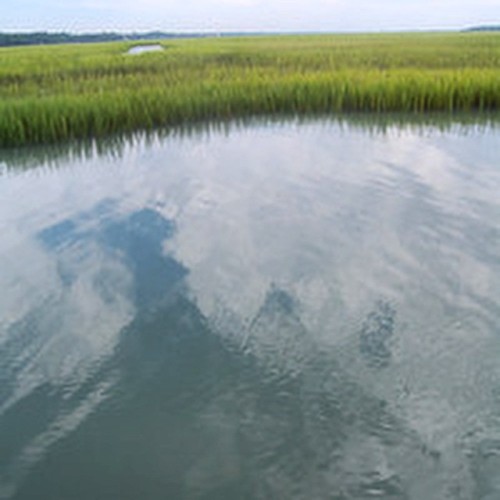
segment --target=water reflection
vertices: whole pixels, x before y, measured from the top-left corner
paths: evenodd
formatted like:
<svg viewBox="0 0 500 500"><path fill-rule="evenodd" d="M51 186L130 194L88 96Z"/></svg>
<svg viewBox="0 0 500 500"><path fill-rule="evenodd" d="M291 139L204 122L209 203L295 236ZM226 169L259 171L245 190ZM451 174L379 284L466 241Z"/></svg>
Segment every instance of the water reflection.
<svg viewBox="0 0 500 500"><path fill-rule="evenodd" d="M42 229L36 236L55 258L54 270L58 284L56 293L48 293L40 305L9 325L2 351L6 363L2 371L4 381L0 401L0 414L4 415L1 427L3 450L20 454L7 470L15 477L43 456L47 448L81 423L102 400L112 383L105 377L95 382L95 371L105 359L113 353L120 331L133 317L155 308L159 302L165 300L188 271L173 259L162 254L162 241L174 235L175 225L150 209L142 209L122 218L113 216L113 204L104 202L91 211ZM27 429L19 425L19 414L27 416ZM48 416L40 407L48 407Z"/></svg>
<svg viewBox="0 0 500 500"><path fill-rule="evenodd" d="M61 443L46 438L46 454L14 498L35 498L48 490L54 498L107 498L111 495L126 498L148 497L267 498L271 497L322 498L326 491L338 497L359 498L376 495L386 498L400 498L408 493L419 496L437 491L431 480L439 461L388 409L386 403L368 394L336 366L334 358L317 351L296 314L290 308L291 302L285 291L271 289L251 328L244 355L224 345L195 305L180 294L174 294L152 313L138 310L135 319L123 332L121 341L114 353L72 398L64 404L65 409L78 402L72 418L80 418L78 425L57 425L72 433ZM410 467L417 467L427 475L427 481L405 476L399 469L404 455ZM36 415L40 401L24 401L24 411ZM96 399L94 395L106 381L109 397ZM47 489L46 478L58 477L57 492ZM61 409L62 395L52 392L49 399ZM82 402L100 404L82 416ZM25 460L39 458L32 444Z"/></svg>
<svg viewBox="0 0 500 500"><path fill-rule="evenodd" d="M5 175L0 182L4 203L0 223L4 235L0 249L5 266L0 273L0 333L0 443L0 498L378 498L441 499L495 498L499 491L497 476L500 430L500 414L497 318L500 310L498 167L495 163L498 133L472 131L470 136L390 130L383 136L335 125L295 123L127 146L119 156L101 158L90 164L83 159L61 168Z"/></svg>
<svg viewBox="0 0 500 500"><path fill-rule="evenodd" d="M384 135L396 129L403 131L411 131L416 134L426 135L431 132L449 132L468 135L497 128L500 122L500 114L495 112L487 113L456 113L452 115L439 113L413 114L388 113L381 115L357 113L345 115L334 115L316 116L280 114L262 117L251 117L222 121L204 121L188 123L175 127L124 133L97 140L76 140L53 145L0 150L0 174L2 169L11 170L29 169L44 166L57 167L81 160L90 160L97 157L110 158L117 158L125 156L130 148L137 148L143 143L153 146L168 138L186 138L201 139L212 135L229 134L250 127L261 127L288 126L292 123L304 125L322 123L328 126L336 126L347 130L359 129L369 134Z"/></svg>

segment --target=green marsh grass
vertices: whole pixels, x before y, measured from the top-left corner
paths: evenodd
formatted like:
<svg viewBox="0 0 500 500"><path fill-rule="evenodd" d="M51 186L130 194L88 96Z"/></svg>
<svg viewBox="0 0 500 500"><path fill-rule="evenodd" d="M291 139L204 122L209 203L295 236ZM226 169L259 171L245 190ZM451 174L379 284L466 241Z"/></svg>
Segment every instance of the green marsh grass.
<svg viewBox="0 0 500 500"><path fill-rule="evenodd" d="M133 43L119 43L11 48L0 49L0 147L16 147L31 144L45 144L76 139L87 139L208 120L224 120L251 116L289 114L295 115L354 112L407 113L477 111L500 110L500 33L402 34L286 36L179 40L160 42L166 50L134 56L125 54Z"/></svg>

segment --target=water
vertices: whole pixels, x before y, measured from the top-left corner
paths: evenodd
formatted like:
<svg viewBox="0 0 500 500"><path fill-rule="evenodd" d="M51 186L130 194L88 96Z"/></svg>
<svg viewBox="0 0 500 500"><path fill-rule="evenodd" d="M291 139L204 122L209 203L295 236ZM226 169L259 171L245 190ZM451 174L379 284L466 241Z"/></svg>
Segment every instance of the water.
<svg viewBox="0 0 500 500"><path fill-rule="evenodd" d="M500 131L492 127L386 127L381 129L320 121L308 123L261 124L126 143L117 148L72 152L23 151L6 158L0 168L0 499L271 499L500 499L500 163Z"/></svg>
<svg viewBox="0 0 500 500"><path fill-rule="evenodd" d="M139 55L148 52L155 52L162 51L164 50L162 46L158 44L150 44L148 45L138 45L131 48L127 51L127 54L132 55Z"/></svg>

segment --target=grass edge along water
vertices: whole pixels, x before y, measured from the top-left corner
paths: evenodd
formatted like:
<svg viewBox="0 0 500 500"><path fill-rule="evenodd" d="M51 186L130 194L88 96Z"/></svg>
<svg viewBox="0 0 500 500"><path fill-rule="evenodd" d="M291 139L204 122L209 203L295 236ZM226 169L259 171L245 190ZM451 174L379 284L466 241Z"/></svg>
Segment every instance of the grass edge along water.
<svg viewBox="0 0 500 500"><path fill-rule="evenodd" d="M379 113L476 112L500 110L500 33L401 33L395 34L260 36L256 37L187 39L160 41L165 50L132 56L126 54L133 42L5 48L0 51L0 147L4 148L106 137L112 134L154 129L202 121L234 119L251 116L290 114L296 115L359 112Z"/></svg>

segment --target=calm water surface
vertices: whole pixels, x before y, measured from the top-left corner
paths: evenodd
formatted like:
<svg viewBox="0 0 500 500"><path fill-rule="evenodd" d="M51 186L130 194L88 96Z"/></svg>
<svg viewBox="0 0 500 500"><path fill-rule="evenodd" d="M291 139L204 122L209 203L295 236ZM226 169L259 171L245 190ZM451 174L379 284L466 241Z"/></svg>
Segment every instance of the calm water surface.
<svg viewBox="0 0 500 500"><path fill-rule="evenodd" d="M498 128L387 128L384 132L325 122L302 124L291 122L125 144L114 154L62 157L47 163L47 154L12 167L13 156L0 166L0 498L65 500L156 499L500 499L500 132Z"/></svg>
<svg viewBox="0 0 500 500"><path fill-rule="evenodd" d="M137 45L131 48L127 51L127 54L132 55L138 55L149 52L155 52L162 51L164 50L162 46L158 44L147 44L145 45Z"/></svg>

